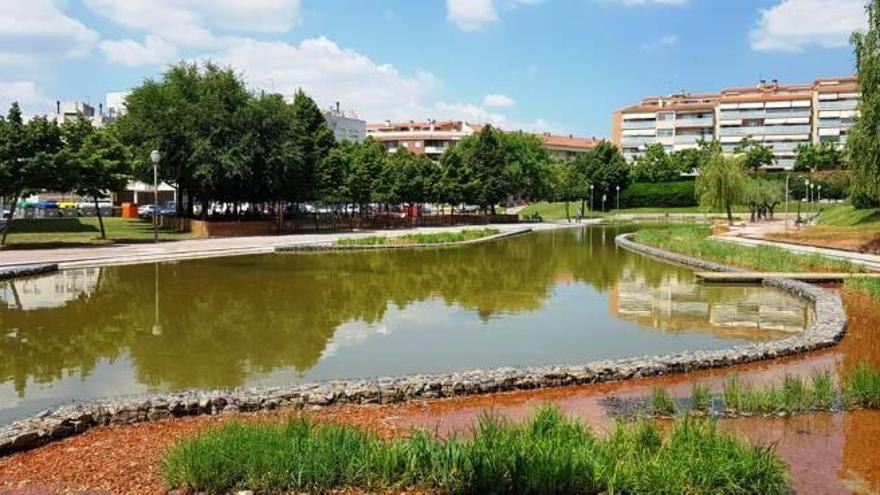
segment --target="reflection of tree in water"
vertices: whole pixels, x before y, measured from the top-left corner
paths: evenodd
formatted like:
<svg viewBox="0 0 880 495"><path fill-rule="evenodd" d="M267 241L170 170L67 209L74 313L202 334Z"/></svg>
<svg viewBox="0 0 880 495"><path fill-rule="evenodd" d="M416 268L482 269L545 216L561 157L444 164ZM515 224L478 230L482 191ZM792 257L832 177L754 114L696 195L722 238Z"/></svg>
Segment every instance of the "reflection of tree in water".
<svg viewBox="0 0 880 495"><path fill-rule="evenodd" d="M607 232L604 245L600 229L559 231L452 249L265 256L193 261L160 266L160 332L154 336L154 265L141 265L103 269L97 289L58 308L30 311L0 308L0 382L14 381L18 393L23 395L27 378L48 383L76 370L87 376L101 359L117 359L125 349L130 353L138 381L157 388L216 387L242 385L251 372L265 372L292 367L302 373L316 365L338 326L347 322L380 323L391 303L400 308L436 297L478 314L484 321L500 314L539 310L561 275L604 291L614 286L624 268L640 273L649 283L660 283L669 271L684 271L619 250L613 244L614 230Z"/></svg>

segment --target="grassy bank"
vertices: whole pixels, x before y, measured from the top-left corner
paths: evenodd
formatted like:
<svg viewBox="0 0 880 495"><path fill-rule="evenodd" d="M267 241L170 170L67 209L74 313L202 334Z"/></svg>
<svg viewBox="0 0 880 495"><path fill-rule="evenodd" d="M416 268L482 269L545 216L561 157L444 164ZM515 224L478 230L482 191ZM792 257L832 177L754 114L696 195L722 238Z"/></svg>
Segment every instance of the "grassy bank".
<svg viewBox="0 0 880 495"><path fill-rule="evenodd" d="M864 271L863 267L844 260L838 260L819 255L796 255L784 249L768 246L747 246L706 239L711 233L711 227L700 225L674 225L666 227L639 230L635 235L635 240L640 243L679 253L725 264L763 271L788 272L857 272Z"/></svg>
<svg viewBox="0 0 880 495"><path fill-rule="evenodd" d="M654 388L650 396L643 399L637 399L637 404L626 409L638 415L645 414L652 416L668 417L678 414L688 415L693 413L721 415L788 415L812 412L848 409L880 409L880 368L863 361L836 386L828 370L815 370L808 378L786 375L780 383L761 386L745 383L737 375L728 379L720 394L711 394L707 388L699 384L694 385L689 397L679 402L662 387Z"/></svg>
<svg viewBox="0 0 880 495"><path fill-rule="evenodd" d="M479 239L500 233L499 229L487 228L482 229L469 229L455 232L422 233L408 234L396 237L378 236L373 236L360 238L344 239L337 240L336 244L340 246L375 246L427 244L442 244L459 242Z"/></svg>
<svg viewBox="0 0 880 495"><path fill-rule="evenodd" d="M704 208L698 207L642 207L640 208L623 208L619 210L609 209L603 213L599 210L588 212L591 217L613 216L617 214L638 215L693 214L707 215L711 217L722 217L721 213L709 212ZM522 218L538 213L545 221L557 221L566 219L565 202L540 202L529 205L520 212ZM571 218L575 218L581 202L570 202L569 209ZM735 207L735 213L743 213L749 211L743 207ZM605 207L611 206L609 201Z"/></svg>
<svg viewBox="0 0 880 495"><path fill-rule="evenodd" d="M164 478L169 487L218 493L247 489L275 493L344 490L382 491L412 489L443 493L521 493L525 494L578 493L784 493L787 485L786 467L771 449L747 444L717 429L712 421L689 419L676 423L666 435L654 423L641 421L633 425L619 424L607 437L599 437L581 423L565 419L557 408L543 407L526 424L511 424L490 415L482 416L470 437L441 440L423 432L389 441L353 427L315 424L300 418L283 425L247 425L232 423L177 445L165 455L162 467Z"/></svg>
<svg viewBox="0 0 880 495"><path fill-rule="evenodd" d="M870 252L880 252L880 209L857 209L847 203L838 205L823 205L818 225L789 230L789 232L776 234L768 236L775 239L819 246Z"/></svg>
<svg viewBox="0 0 880 495"><path fill-rule="evenodd" d="M106 240L100 238L100 231L97 217L71 217L73 218L19 219L13 221L7 240L9 246L15 248L37 248L59 246L92 245L110 244L121 242L146 242L153 240L153 227L150 222L138 219L125 219L117 217L104 218L104 223L107 236ZM160 231L160 240L175 240L191 238L192 234L164 231Z"/></svg>

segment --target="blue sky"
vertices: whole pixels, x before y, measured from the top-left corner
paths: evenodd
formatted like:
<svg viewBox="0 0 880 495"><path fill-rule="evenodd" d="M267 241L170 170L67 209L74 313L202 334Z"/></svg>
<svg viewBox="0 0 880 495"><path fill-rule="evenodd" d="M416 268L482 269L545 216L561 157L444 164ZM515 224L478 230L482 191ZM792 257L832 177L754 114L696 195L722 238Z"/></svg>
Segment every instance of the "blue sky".
<svg viewBox="0 0 880 495"><path fill-rule="evenodd" d="M211 59L234 67L255 87L289 94L301 86L324 107L337 100L369 121L450 118L495 123L507 129L548 130L579 135L609 136L612 112L645 96L680 91L703 92L775 78L787 83L807 83L818 77L849 75L854 69L848 34L865 25L862 0L26 0L0 0L0 105L17 99L29 114L50 112L57 98L102 102L105 92L128 89L146 78L157 77L168 64L181 59Z"/></svg>

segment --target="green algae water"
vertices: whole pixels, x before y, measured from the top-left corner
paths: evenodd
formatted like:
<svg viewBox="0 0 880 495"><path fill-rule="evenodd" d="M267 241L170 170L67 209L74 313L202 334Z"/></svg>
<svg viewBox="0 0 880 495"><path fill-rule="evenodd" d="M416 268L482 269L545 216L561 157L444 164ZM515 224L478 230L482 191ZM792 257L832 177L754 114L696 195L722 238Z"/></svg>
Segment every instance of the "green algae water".
<svg viewBox="0 0 880 495"><path fill-rule="evenodd" d="M778 290L756 286L706 286L695 283L693 272L616 248L614 238L624 228L592 227L530 234L496 242L444 249L265 255L65 271L51 275L0 282L0 423L67 401L129 394L199 388L217 388L532 365L579 363L593 360L726 347L745 342L778 339L803 330L810 322L811 310L805 302Z"/></svg>

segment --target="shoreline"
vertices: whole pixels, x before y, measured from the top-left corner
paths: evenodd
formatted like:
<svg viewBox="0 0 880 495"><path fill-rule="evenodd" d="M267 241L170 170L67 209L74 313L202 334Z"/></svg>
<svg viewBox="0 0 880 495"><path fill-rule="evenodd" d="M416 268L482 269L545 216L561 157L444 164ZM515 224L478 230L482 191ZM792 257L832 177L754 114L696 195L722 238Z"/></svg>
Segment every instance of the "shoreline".
<svg viewBox="0 0 880 495"><path fill-rule="evenodd" d="M643 377L685 373L697 370L717 368L799 354L835 345L846 332L846 316L839 296L809 284L782 279L769 279L764 284L792 293L813 303L815 312L814 322L798 335L775 341L742 345L714 351L694 351L658 356L645 356L596 361L575 365L554 365L486 370L474 370L433 375L413 375L357 380L341 380L286 386L241 388L225 390L194 390L175 393L121 397L64 405L0 427L0 456L35 448L63 438L79 434L98 426L130 424L176 417L282 409L299 409L341 404L391 404L423 399L433 399L619 381ZM680 255L636 243L628 239L631 234L623 234L614 239L623 248L665 261L702 269L733 271L730 267Z"/></svg>

